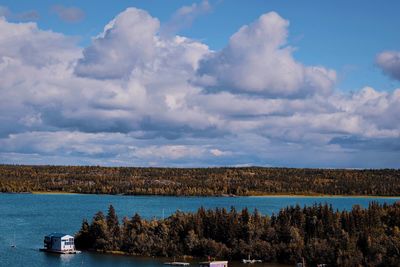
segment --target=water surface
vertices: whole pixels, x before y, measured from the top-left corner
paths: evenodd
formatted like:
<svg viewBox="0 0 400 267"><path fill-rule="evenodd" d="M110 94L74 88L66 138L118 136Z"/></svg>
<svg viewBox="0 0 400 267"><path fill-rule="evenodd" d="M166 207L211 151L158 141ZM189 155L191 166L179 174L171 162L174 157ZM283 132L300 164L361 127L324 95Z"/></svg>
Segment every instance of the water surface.
<svg viewBox="0 0 400 267"><path fill-rule="evenodd" d="M91 219L94 214L100 210L107 212L108 205L112 204L121 218L125 216L131 217L137 212L143 217L149 219L155 217L160 218L169 215L177 210L188 211L194 211L201 206L207 208L224 207L228 209L233 206L238 210L247 207L252 210L256 208L263 214L270 214L278 212L280 208L290 205L312 205L316 203L328 203L340 210L349 209L356 204L366 207L370 201L391 203L400 200L400 198L372 198L350 197L176 197L89 195L68 194L0 194L0 266L81 266L94 267L111 266L115 267L136 266L162 266L163 260L157 259L84 253L77 255L60 255L43 253L37 250L42 246L44 235L53 232L62 232L70 234L76 233L79 229L83 218ZM256 266L265 266L276 267L285 265L261 265ZM17 248L11 248L11 244L15 244Z"/></svg>

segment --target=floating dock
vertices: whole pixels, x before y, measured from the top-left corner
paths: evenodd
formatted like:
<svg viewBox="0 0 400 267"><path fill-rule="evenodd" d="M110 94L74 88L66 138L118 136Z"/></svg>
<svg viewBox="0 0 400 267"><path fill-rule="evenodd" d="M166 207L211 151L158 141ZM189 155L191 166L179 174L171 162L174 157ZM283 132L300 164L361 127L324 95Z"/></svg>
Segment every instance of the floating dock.
<svg viewBox="0 0 400 267"><path fill-rule="evenodd" d="M63 251L47 249L44 248L40 248L39 251L43 252L59 254L79 254L82 252L78 250L68 250L70 251L63 250Z"/></svg>
<svg viewBox="0 0 400 267"><path fill-rule="evenodd" d="M187 262L165 262L164 265L177 266L188 266L191 264Z"/></svg>
<svg viewBox="0 0 400 267"><path fill-rule="evenodd" d="M242 263L247 264L262 263L262 260L250 259L244 259L243 258Z"/></svg>

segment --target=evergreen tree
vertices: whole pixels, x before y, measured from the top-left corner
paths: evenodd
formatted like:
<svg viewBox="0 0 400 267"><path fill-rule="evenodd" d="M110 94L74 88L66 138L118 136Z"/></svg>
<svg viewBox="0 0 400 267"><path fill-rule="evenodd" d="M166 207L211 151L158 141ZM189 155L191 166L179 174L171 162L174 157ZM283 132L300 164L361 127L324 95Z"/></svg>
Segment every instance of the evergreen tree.
<svg viewBox="0 0 400 267"><path fill-rule="evenodd" d="M85 218L82 223L80 231L76 234L75 239L75 244L77 249L90 249L93 243L94 239L90 231L90 227L88 222Z"/></svg>
<svg viewBox="0 0 400 267"><path fill-rule="evenodd" d="M109 243L108 247L113 250L118 250L121 244L120 239L120 230L119 221L114 208L111 204L108 209L108 213L106 219L107 227L109 235Z"/></svg>
<svg viewBox="0 0 400 267"><path fill-rule="evenodd" d="M103 213L100 211L96 213L90 226L90 233L94 240L93 241L93 248L97 250L107 250L111 249L109 240L110 240L110 236L108 232L106 220Z"/></svg>
<svg viewBox="0 0 400 267"><path fill-rule="evenodd" d="M201 207L195 214L178 212L163 220L144 220L136 213L131 219L125 218L121 227L114 209L110 205L106 219L101 211L95 214L90 225L84 220L76 238L77 248L101 251L115 249L134 255L159 256L180 256L186 254L199 257L214 257L240 260L249 256L267 261L293 264L303 258L310 267L323 262L331 266L400 266L400 226L397 218L390 218L400 213L400 204L384 205L373 203L366 209L356 206L350 211L334 211L329 205L314 205L310 207L287 207L271 217L263 216L256 211L251 213L245 208L239 214L233 207L229 213L223 209L206 210Z"/></svg>

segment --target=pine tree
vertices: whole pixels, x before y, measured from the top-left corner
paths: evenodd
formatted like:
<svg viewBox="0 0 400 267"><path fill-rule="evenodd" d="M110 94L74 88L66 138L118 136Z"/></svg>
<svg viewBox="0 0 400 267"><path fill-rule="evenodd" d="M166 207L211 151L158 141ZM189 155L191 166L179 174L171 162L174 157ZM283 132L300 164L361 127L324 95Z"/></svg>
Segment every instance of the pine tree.
<svg viewBox="0 0 400 267"><path fill-rule="evenodd" d="M77 234L75 238L75 244L77 249L88 249L92 248L93 240L94 239L90 231L90 226L87 220L85 219L84 219L80 230Z"/></svg>
<svg viewBox="0 0 400 267"><path fill-rule="evenodd" d="M118 250L121 244L120 243L120 230L119 221L114 208L111 204L109 208L106 220L109 236L109 243L108 247L113 250Z"/></svg>
<svg viewBox="0 0 400 267"><path fill-rule="evenodd" d="M101 251L110 249L109 245L109 241L110 237L108 232L106 220L103 213L100 211L96 213L90 226L90 232L93 237L94 237L93 248L97 250L101 250Z"/></svg>

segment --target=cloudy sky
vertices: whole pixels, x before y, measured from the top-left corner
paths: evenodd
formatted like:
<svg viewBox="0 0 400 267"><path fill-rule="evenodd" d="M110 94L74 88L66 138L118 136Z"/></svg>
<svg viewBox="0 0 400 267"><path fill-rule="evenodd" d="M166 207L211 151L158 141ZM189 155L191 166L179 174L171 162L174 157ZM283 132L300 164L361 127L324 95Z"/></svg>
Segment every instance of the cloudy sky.
<svg viewBox="0 0 400 267"><path fill-rule="evenodd" d="M15 164L66 164L120 166L268 166L342 168L400 168L400 25L400 1L385 1L384 5L378 1L305 1L301 6L289 1L120 1L116 3L85 1L3 1L0 6L0 163Z"/></svg>

